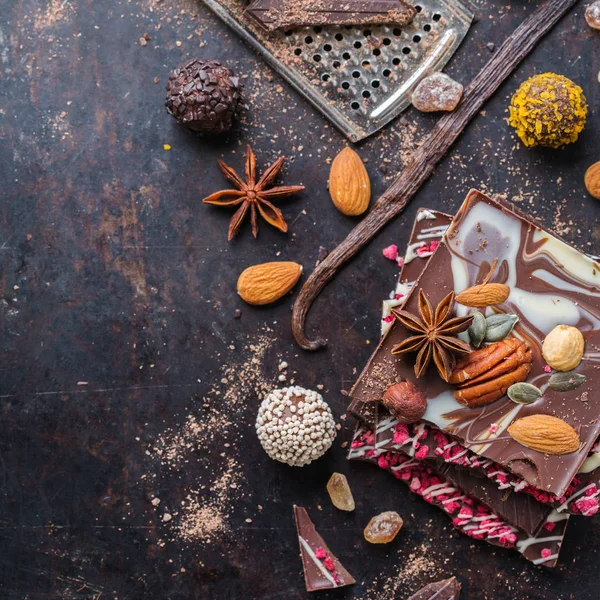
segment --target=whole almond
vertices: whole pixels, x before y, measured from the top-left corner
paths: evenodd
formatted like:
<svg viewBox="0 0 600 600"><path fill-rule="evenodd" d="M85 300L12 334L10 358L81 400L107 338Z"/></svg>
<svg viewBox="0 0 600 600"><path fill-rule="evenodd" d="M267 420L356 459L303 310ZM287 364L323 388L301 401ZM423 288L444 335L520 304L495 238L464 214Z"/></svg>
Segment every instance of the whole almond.
<svg viewBox="0 0 600 600"><path fill-rule="evenodd" d="M238 293L245 302L254 305L265 305L274 302L282 297L290 291L298 281L302 273L302 266L293 262L271 262L248 267L239 277L237 284Z"/></svg>
<svg viewBox="0 0 600 600"><path fill-rule="evenodd" d="M589 193L596 199L600 199L600 162L596 162L596 163L589 167L586 172L584 179L586 188Z"/></svg>
<svg viewBox="0 0 600 600"><path fill-rule="evenodd" d="M371 196L370 180L364 164L357 153L348 146L337 155L333 162L330 173L329 189L332 200L337 209L344 214L350 216L362 215L368 208Z"/></svg>
<svg viewBox="0 0 600 600"><path fill-rule="evenodd" d="M489 283L474 286L467 289L457 295L455 300L460 304L470 307L477 308L491 306L503 303L510 296L510 289L506 284Z"/></svg>
<svg viewBox="0 0 600 600"><path fill-rule="evenodd" d="M580 439L576 431L568 424L559 418L548 415L538 414L519 419L508 427L508 433L517 442L531 449L545 454L560 455L576 452L580 446Z"/></svg>

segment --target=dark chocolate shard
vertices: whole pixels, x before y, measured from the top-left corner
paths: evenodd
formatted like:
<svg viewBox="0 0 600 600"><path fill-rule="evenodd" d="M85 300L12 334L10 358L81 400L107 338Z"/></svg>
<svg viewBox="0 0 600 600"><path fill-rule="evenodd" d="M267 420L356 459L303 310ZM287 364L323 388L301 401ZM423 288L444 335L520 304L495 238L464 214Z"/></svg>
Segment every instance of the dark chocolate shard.
<svg viewBox="0 0 600 600"><path fill-rule="evenodd" d="M461 585L455 577L451 577L451 578L429 584L424 587L411 596L408 600L455 600L459 598L461 589Z"/></svg>
<svg viewBox="0 0 600 600"><path fill-rule="evenodd" d="M245 11L245 15L267 30L290 29L307 26L348 25L379 25L388 24L402 26L409 24L415 15L415 9L403 0L254 0Z"/></svg>
<svg viewBox="0 0 600 600"><path fill-rule="evenodd" d="M341 587L354 584L355 580L330 550L316 530L314 525L304 508L294 505L294 514L298 536L305 580L306 588L308 592Z"/></svg>

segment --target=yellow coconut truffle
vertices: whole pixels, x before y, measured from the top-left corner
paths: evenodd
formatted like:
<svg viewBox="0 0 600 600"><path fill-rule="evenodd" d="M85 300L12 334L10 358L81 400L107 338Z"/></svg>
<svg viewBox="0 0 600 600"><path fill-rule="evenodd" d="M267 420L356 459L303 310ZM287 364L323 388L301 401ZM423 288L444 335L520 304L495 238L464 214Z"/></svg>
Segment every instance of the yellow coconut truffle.
<svg viewBox="0 0 600 600"><path fill-rule="evenodd" d="M511 100L509 122L525 145L529 147L542 146L556 148L576 141L586 122L587 110L586 99L582 89L572 81L564 76L552 73L543 73L530 78L521 85Z"/></svg>

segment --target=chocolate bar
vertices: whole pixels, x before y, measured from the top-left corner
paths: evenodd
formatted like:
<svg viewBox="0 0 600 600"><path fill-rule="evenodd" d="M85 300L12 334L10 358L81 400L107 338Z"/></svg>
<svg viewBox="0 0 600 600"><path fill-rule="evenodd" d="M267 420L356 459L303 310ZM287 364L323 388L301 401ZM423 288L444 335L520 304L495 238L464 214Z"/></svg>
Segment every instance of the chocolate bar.
<svg viewBox="0 0 600 600"><path fill-rule="evenodd" d="M460 292L481 281L496 257L500 262L493 281L507 284L511 289L509 299L497 307L503 312L518 314L520 321L515 331L517 336L526 340L533 350L532 368L528 381L545 390L542 398L529 405L519 405L504 397L489 405L478 408L467 408L453 398L455 389L433 373L418 380L418 386L428 399L428 409L423 419L458 439L465 447L501 465L536 488L560 497L565 494L600 433L600 399L592 390L598 387L600 354L595 350L600 344L600 266L540 227L478 192L472 190L403 307L413 313L417 312L417 289L422 289L435 305L450 291ZM586 344L584 359L576 370L588 379L576 390L561 393L547 388L548 374L540 349L544 337L558 324L573 324L584 333ZM361 402L379 401L387 388L401 379L415 380L411 356L393 357L390 349L411 334L395 322L366 367L351 393L353 398ZM521 445L505 433L507 428L515 419L533 414L548 414L556 416L578 429L582 444L578 452L560 455L546 455ZM469 309L457 305L457 314L466 315Z"/></svg>
<svg viewBox="0 0 600 600"><path fill-rule="evenodd" d="M302 561L306 587L308 592L347 586L355 583L354 579L331 552L318 532L306 511L303 507L294 506L294 513Z"/></svg>
<svg viewBox="0 0 600 600"><path fill-rule="evenodd" d="M382 336L390 329L394 319L391 310L403 304L413 286L425 267L429 258L433 255L452 220L451 216L438 211L422 208L417 213L404 258L398 261L402 264L400 275L395 289L388 300L383 301L381 332Z"/></svg>
<svg viewBox="0 0 600 600"><path fill-rule="evenodd" d="M407 426L398 422L392 417L388 415L382 417L373 430L374 440L365 435L364 441L371 441L366 447L354 441L349 454L349 459L375 458L390 452L413 457L443 476L471 497L483 503L492 511L516 527L531 535L537 534L554 507L539 502L533 495L516 492L512 487L500 488L474 468L469 469L453 462L446 462L442 456L430 452L422 437L422 433L428 434L424 424L417 426L413 436L405 440ZM480 484L483 479L487 480L485 484Z"/></svg>
<svg viewBox="0 0 600 600"><path fill-rule="evenodd" d="M538 529L536 534L531 534L512 525L492 510L486 504L478 502L456 483L461 478L473 487L480 486L480 496L485 489L492 495L495 488L489 480L475 478L466 471L459 472L449 464L447 474L441 474L424 462L400 452L379 452L374 433L364 428L359 428L355 434L349 458L371 462L386 470L408 485L412 491L429 503L441 509L450 517L455 528L473 539L483 540L492 545L516 550L532 563L549 567L556 565L570 515L551 510Z"/></svg>
<svg viewBox="0 0 600 600"><path fill-rule="evenodd" d="M401 26L409 24L415 15L415 9L402 0L254 0L248 7L244 14L260 26L270 31L281 29L288 30L304 26L349 25L380 25L387 24Z"/></svg>
<svg viewBox="0 0 600 600"><path fill-rule="evenodd" d="M457 600L459 597L461 589L461 585L455 577L429 584L422 588L409 598L408 600Z"/></svg>
<svg viewBox="0 0 600 600"><path fill-rule="evenodd" d="M559 511L586 516L592 516L598 513L600 508L600 486L597 481L600 477L600 470L592 471L588 474L580 472L574 479L564 495L560 497L537 490L522 479L509 472L496 463L473 452L437 429L423 423L407 425L399 422L383 408L379 407L376 423L377 447L380 452L398 450L422 460L432 459L442 463L448 463L460 469L469 469L474 476L487 478L494 482L499 492L504 496L514 493L533 497L540 503ZM587 458L587 468L592 469L600 455L595 452ZM514 523L519 527L527 529L523 523ZM500 510L496 505L493 510Z"/></svg>

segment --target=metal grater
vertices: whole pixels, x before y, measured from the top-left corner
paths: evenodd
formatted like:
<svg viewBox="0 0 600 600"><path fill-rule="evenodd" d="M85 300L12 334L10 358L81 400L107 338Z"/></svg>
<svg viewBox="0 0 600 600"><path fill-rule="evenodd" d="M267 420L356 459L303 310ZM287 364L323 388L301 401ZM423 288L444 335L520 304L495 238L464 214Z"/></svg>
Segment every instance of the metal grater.
<svg viewBox="0 0 600 600"><path fill-rule="evenodd" d="M415 0L416 16L411 24L403 28L388 26L350 27L309 27L287 32L266 32L256 27L242 16L247 3L242 0L202 0L205 4L256 51L292 86L305 97L354 143L374 133L391 121L409 105L411 93L420 80L431 71L441 70L456 50L468 31L473 18L471 11L458 0Z"/></svg>

